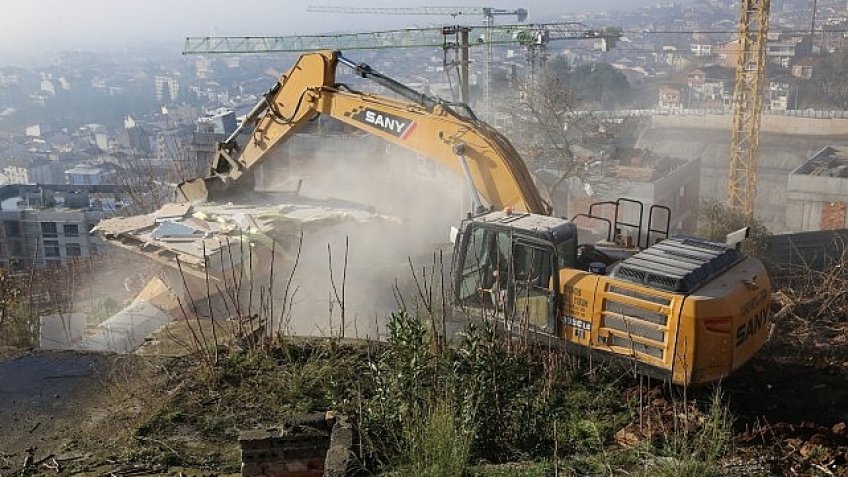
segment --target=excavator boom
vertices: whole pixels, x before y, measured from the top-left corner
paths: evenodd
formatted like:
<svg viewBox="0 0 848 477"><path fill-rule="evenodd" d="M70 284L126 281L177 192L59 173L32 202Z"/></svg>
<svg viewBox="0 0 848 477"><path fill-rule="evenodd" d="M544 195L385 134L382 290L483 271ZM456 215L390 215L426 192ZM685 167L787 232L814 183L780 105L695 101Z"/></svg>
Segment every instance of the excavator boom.
<svg viewBox="0 0 848 477"><path fill-rule="evenodd" d="M551 208L540 195L522 159L505 137L493 128L477 119L466 105L452 105L417 92L375 71L366 65L352 62L337 52L326 51L302 55L297 62L262 99L246 118L241 127L226 141L220 144L208 176L184 182L177 187L176 200L183 202L202 202L226 196L236 190L253 188L252 175L274 147L284 142L302 126L319 114L327 115L354 127L432 159L466 177L471 187L491 206L498 208L506 207L537 214L550 214ZM335 73L339 62L349 67L357 74L374 81L398 95L401 99L355 91L335 82ZM240 143L239 136L248 136Z"/></svg>

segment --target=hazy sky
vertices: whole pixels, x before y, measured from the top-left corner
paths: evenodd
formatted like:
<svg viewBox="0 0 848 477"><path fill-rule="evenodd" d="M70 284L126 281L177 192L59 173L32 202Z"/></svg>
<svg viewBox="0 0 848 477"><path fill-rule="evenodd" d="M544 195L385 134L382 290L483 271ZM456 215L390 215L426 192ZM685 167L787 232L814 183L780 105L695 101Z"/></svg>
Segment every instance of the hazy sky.
<svg viewBox="0 0 848 477"><path fill-rule="evenodd" d="M618 9L653 4L657 0L515 0L510 2L477 0L426 0L411 2L384 0L281 0L0 0L3 8L0 17L0 64L9 64L12 59L33 52L79 48L116 50L143 42L161 45L173 43L175 52L180 50L184 36L227 35L281 35L318 33L341 30L354 31L405 27L414 22L420 25L452 22L450 18L419 16L411 19L397 16L333 15L305 12L308 5L400 7L425 5L432 6L471 5L519 8L528 8L531 21L555 20L562 13L595 9ZM462 17L465 23L477 23L474 17Z"/></svg>

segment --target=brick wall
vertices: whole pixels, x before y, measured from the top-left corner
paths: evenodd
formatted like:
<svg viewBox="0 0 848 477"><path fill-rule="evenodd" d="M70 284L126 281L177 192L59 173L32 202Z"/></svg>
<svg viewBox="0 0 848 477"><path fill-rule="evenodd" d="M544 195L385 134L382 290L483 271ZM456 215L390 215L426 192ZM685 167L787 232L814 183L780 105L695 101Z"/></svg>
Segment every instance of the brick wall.
<svg viewBox="0 0 848 477"><path fill-rule="evenodd" d="M242 475L248 477L322 477L324 473L324 464L326 453L329 447L329 436L326 432L310 429L275 429L243 432L240 439L242 454Z"/></svg>
<svg viewBox="0 0 848 477"><path fill-rule="evenodd" d="M837 230L846 228L846 212L848 212L848 204L840 202L822 202L821 222L820 226L821 230Z"/></svg>
<svg viewBox="0 0 848 477"><path fill-rule="evenodd" d="M288 419L282 426L261 430L242 431L239 439L242 457L242 477L342 477L347 474L348 464L353 444L353 430L346 418L324 413L317 413Z"/></svg>

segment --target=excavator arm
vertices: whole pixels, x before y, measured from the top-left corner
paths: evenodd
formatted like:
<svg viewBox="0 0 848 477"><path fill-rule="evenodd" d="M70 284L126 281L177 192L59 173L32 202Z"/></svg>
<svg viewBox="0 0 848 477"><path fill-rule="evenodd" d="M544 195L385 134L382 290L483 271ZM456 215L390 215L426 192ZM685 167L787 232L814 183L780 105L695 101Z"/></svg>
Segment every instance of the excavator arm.
<svg viewBox="0 0 848 477"><path fill-rule="evenodd" d="M491 206L499 208L505 207L538 214L550 214L550 206L542 199L523 161L508 140L493 128L475 118L471 112L462 115L450 105L419 93L373 70L368 66L351 62L336 52L325 51L303 55L247 116L241 127L220 145L209 176L184 182L177 187L176 198L182 202L195 202L225 198L235 190L251 188L253 171L268 158L274 147L283 143L300 127L320 114L324 114L392 143L423 155L466 177L474 197L477 193ZM400 99L354 91L335 82L335 71L340 62L352 68L357 74L371 79L399 95ZM245 140L239 141L241 135L250 135Z"/></svg>
<svg viewBox="0 0 848 477"><path fill-rule="evenodd" d="M248 114L238 128L223 142L219 145L208 176L185 181L177 186L175 196L176 202L200 202L221 197L240 189L253 189L253 172L269 155L271 149L289 138L300 127L317 116L318 112L311 106L310 93L335 84L336 61L333 54L327 53L303 54L291 69L283 75ZM239 144L240 137L245 135L251 136Z"/></svg>

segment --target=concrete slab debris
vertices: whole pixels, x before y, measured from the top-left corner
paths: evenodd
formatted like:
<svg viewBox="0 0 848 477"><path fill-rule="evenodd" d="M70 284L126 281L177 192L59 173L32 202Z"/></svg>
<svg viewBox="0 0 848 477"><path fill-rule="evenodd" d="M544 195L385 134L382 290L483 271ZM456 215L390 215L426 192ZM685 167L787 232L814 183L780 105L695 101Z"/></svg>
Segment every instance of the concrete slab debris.
<svg viewBox="0 0 848 477"><path fill-rule="evenodd" d="M359 204L329 199L317 199L283 193L254 193L239 203L167 204L154 213L126 218L114 218L102 221L94 230L100 232L111 243L172 267L177 267L177 261L189 267L183 271L205 280L207 273L213 280L219 274L243 265L243 258L249 254L248 250L257 243L269 247L275 238L297 235L301 229L327 227L346 222L363 222L378 220L398 222L396 219Z"/></svg>
<svg viewBox="0 0 848 477"><path fill-rule="evenodd" d="M120 217L103 219L91 232L101 232L108 238L130 233L145 229L155 225L155 218L149 215L141 215L127 218Z"/></svg>
<svg viewBox="0 0 848 477"><path fill-rule="evenodd" d="M40 317L40 326L39 330L40 334L39 347L43 349L54 349L58 350L71 349L82 339L85 331L86 319L86 315L82 313L63 313L65 314L45 315Z"/></svg>
<svg viewBox="0 0 848 477"><path fill-rule="evenodd" d="M190 204L167 203L154 213L156 220L170 220L184 218L188 213L191 207Z"/></svg>
<svg viewBox="0 0 848 477"><path fill-rule="evenodd" d="M162 241L172 241L187 240L192 241L199 238L205 238L206 232L196 227L192 227L189 223L170 221L164 221L151 232L150 236L153 240Z"/></svg>
<svg viewBox="0 0 848 477"><path fill-rule="evenodd" d="M146 338L171 321L171 316L145 300L138 300L99 325L93 334L83 339L75 345L73 349L95 351L108 351L125 354L133 352L144 343Z"/></svg>

